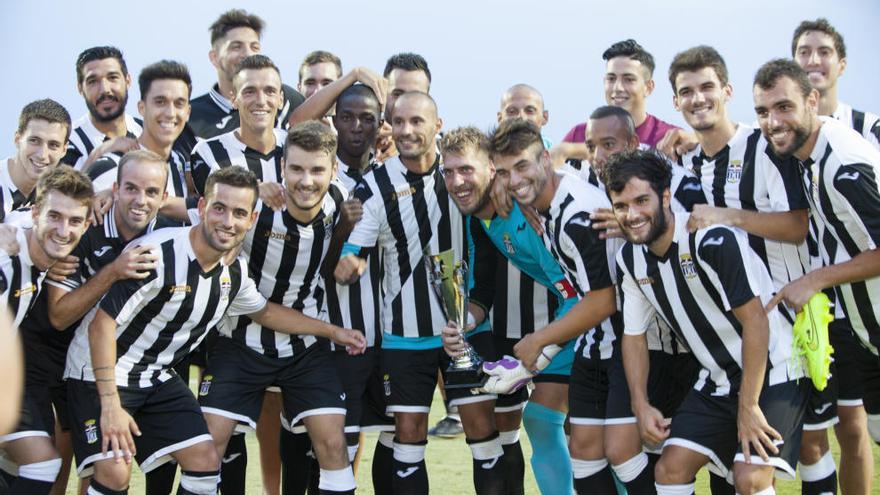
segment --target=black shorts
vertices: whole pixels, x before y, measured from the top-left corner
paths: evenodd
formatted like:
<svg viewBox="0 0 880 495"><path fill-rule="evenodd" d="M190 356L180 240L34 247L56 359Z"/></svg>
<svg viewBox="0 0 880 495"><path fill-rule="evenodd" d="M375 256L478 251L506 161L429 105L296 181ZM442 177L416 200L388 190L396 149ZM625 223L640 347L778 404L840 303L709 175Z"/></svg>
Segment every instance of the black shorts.
<svg viewBox="0 0 880 495"><path fill-rule="evenodd" d="M451 360L442 347L422 350L398 349L381 349L381 364L383 371L383 384L388 406L387 413L402 412L411 412L428 413L433 400L434 391L437 384L437 374L438 368L444 375ZM469 389L446 389L446 395L450 407L489 400L494 400L498 397L493 394L472 394ZM481 332L468 337L468 341L482 358L495 355L492 345L491 332Z"/></svg>
<svg viewBox="0 0 880 495"><path fill-rule="evenodd" d="M141 435L134 438L137 453L135 457L142 471L146 473L170 460L173 453L202 442L213 442L197 402L190 389L176 376L157 386L143 389L122 387L118 389L122 407L131 415L141 431ZM93 462L113 457L110 451L106 456L101 453L102 446L100 424L101 407L95 382L68 379L68 395L71 419L71 435L77 463L77 471L80 477L90 476L93 471Z"/></svg>
<svg viewBox="0 0 880 495"><path fill-rule="evenodd" d="M620 355L619 347L615 349L611 359L598 360L587 358L580 353L575 356L569 387L569 418L572 425L596 426L635 423L636 419L631 410L629 391Z"/></svg>
<svg viewBox="0 0 880 495"><path fill-rule="evenodd" d="M198 391L199 399L203 412L222 416L236 420L240 424L254 429L261 412L264 395L267 387L276 386L282 391L283 413L295 423L304 417L321 414L336 414L345 415L345 396L337 374L330 357L329 344L325 339L320 339L309 347L294 348L294 356L282 358L267 357L230 338L220 336L208 356L208 365Z"/></svg>
<svg viewBox="0 0 880 495"><path fill-rule="evenodd" d="M659 351L649 351L649 371L647 389L649 401L652 405L663 413L664 417L669 418L673 417L679 406L693 387L701 368L700 364L690 353L682 352L671 354Z"/></svg>
<svg viewBox="0 0 880 495"><path fill-rule="evenodd" d="M345 429L346 433L353 433L361 431L394 431L394 419L385 412L386 408L381 369L379 361L380 353L379 349L372 347L366 350L364 354L353 356L342 350L332 351L332 358L344 390L346 413Z"/></svg>
<svg viewBox="0 0 880 495"><path fill-rule="evenodd" d="M710 459L709 469L725 478L735 462L745 462L737 436L737 418L738 396L713 396L697 390L691 390L673 418L670 435L663 446L676 445L703 454ZM776 467L777 477L784 479L794 479L800 448L803 417L808 398L808 381L802 379L764 387L759 398L759 404L768 424L781 434L783 439L777 455L771 456L766 463L754 452L751 456L751 464L770 465Z"/></svg>

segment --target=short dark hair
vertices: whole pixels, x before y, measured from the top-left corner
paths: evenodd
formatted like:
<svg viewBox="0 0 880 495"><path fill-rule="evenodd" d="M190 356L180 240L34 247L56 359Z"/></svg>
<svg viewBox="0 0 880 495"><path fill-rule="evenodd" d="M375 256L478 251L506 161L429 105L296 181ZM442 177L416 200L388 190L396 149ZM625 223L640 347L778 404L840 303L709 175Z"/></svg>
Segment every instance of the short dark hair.
<svg viewBox="0 0 880 495"><path fill-rule="evenodd" d="M223 13L209 28L211 35L211 43L212 45L219 39L225 36L230 30L241 27L245 27L250 28L255 31L258 37L260 37L265 26L265 22L258 16L254 14L250 14L246 11L242 9L232 9Z"/></svg>
<svg viewBox="0 0 880 495"><path fill-rule="evenodd" d="M669 69L669 80L673 89L673 93L677 93L676 80L677 75L682 72L694 72L706 68L710 68L714 70L722 86L727 86L729 79L726 63L723 58L713 47L705 45L700 45L686 50L675 55Z"/></svg>
<svg viewBox="0 0 880 495"><path fill-rule="evenodd" d="M637 178L649 183L658 196L662 196L663 192L671 186L672 171L670 163L656 151L637 149L619 152L611 155L606 163L603 173L606 190L609 196L611 192L619 193L625 188L630 179Z"/></svg>
<svg viewBox="0 0 880 495"><path fill-rule="evenodd" d="M370 87L363 84L354 84L344 89L338 96L336 101L337 105L341 102L349 98L362 97L374 101L378 106L378 99L374 91Z"/></svg>
<svg viewBox="0 0 880 495"><path fill-rule="evenodd" d="M191 96L192 84L190 74L186 65L179 62L168 60L162 60L143 68L139 75L138 80L141 101L144 101L153 81L158 80L178 80L185 83L188 90L187 97Z"/></svg>
<svg viewBox="0 0 880 495"><path fill-rule="evenodd" d="M44 120L50 123L58 123L66 126L65 143L68 139L71 131L71 118L67 110L59 103L51 99L42 99L31 102L24 106L20 114L17 131L20 134L24 132L29 122L33 120Z"/></svg>
<svg viewBox="0 0 880 495"><path fill-rule="evenodd" d="M811 31L816 31L821 32L829 36L833 39L834 47L840 59L846 58L846 47L843 37L829 22L826 18L818 18L815 20L805 20L801 22L795 30L792 39L791 51L793 56L795 56L799 39L805 33Z"/></svg>
<svg viewBox="0 0 880 495"><path fill-rule="evenodd" d="M473 126L457 128L445 133L442 138L439 145L440 149L442 155L453 154L462 154L468 151L474 151L488 155L490 154L490 143L489 138L484 132Z"/></svg>
<svg viewBox="0 0 880 495"><path fill-rule="evenodd" d="M629 58L640 62L648 71L648 79L652 78L655 67L655 63L652 55L648 52L638 43L632 39L628 39L613 44L603 52L602 57L606 62L616 57L625 56Z"/></svg>
<svg viewBox="0 0 880 495"><path fill-rule="evenodd" d="M337 70L337 77L342 77L342 64L340 58L329 51L317 50L306 55L299 68L299 74L298 72L299 81L302 82L305 69L310 66L320 63L333 63Z"/></svg>
<svg viewBox="0 0 880 495"><path fill-rule="evenodd" d="M309 152L321 151L326 153L335 158L337 147L337 136L329 127L315 120L310 120L298 124L289 130L284 146L284 154L285 158L290 147L295 146Z"/></svg>
<svg viewBox="0 0 880 495"><path fill-rule="evenodd" d="M534 123L520 119L504 120L499 126L491 131L489 137L490 153L493 158L499 156L509 156L521 153L537 143L539 146L539 153L544 151L543 139L540 130Z"/></svg>
<svg viewBox="0 0 880 495"><path fill-rule="evenodd" d="M431 73L427 61L420 55L409 52L405 52L392 55L387 61L382 75L387 78L394 69L400 69L406 71L421 71L425 73L429 83L431 82Z"/></svg>
<svg viewBox="0 0 880 495"><path fill-rule="evenodd" d="M797 84L802 94L805 98L810 94L813 89L806 73L797 63L789 59L774 59L762 65L755 75L753 86L757 86L763 90L768 90L772 89L780 78L787 77Z"/></svg>
<svg viewBox="0 0 880 495"><path fill-rule="evenodd" d="M256 175L251 171L241 166L233 165L227 167L221 168L210 174L207 179L204 188L204 198L206 203L214 193L215 185L219 184L226 185L237 188L243 188L252 190L254 198L251 207L252 211L255 206L259 196L258 181Z"/></svg>
<svg viewBox="0 0 880 495"><path fill-rule="evenodd" d="M594 110L589 117L589 120L597 120L609 117L615 117L621 121L626 129L629 136L637 136L636 129L633 118L628 111L621 107L607 105L605 106L601 106Z"/></svg>
<svg viewBox="0 0 880 495"><path fill-rule="evenodd" d="M122 52L117 48L113 46L99 46L89 48L80 53L76 62L77 84L82 84L84 78L83 69L86 64L93 61L113 58L117 60L121 68L123 76L128 76L128 70Z"/></svg>
<svg viewBox="0 0 880 495"><path fill-rule="evenodd" d="M146 162L149 163L158 163L162 165L162 168L165 172L165 182L163 185L163 190L167 183L169 172L169 168L167 165L167 160L156 153L146 149L137 149L125 153L121 159L117 167L117 175L116 182L121 186L121 179L124 169L128 163L133 161L139 164Z"/></svg>
<svg viewBox="0 0 880 495"><path fill-rule="evenodd" d="M94 190L91 180L84 174L66 165L60 165L42 173L37 182L35 192L34 207L40 210L47 200L49 193L56 191L75 200L88 207L87 217L91 214L94 195Z"/></svg>

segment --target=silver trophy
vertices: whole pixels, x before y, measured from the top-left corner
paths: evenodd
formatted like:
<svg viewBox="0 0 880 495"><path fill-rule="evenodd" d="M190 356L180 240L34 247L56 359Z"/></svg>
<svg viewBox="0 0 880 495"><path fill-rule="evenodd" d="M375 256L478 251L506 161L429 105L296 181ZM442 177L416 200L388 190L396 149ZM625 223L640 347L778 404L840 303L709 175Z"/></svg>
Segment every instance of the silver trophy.
<svg viewBox="0 0 880 495"><path fill-rule="evenodd" d="M468 322L468 300L467 265L464 260L455 261L454 251L452 249L436 254L424 253L425 263L430 284L448 321L456 323L466 350L453 359L445 373L445 387L449 389L462 388L474 389L482 387L488 379L482 369L483 360L465 340L464 331Z"/></svg>

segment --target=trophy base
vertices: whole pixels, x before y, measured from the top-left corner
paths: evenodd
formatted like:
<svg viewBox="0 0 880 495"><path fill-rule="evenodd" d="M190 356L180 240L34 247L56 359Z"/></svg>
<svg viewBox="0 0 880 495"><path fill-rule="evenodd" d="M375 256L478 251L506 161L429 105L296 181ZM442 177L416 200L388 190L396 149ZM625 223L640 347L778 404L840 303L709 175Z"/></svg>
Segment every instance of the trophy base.
<svg viewBox="0 0 880 495"><path fill-rule="evenodd" d="M490 377L483 372L481 364L477 364L467 368L455 368L454 363L446 370L444 383L445 389L469 389L480 388L484 386Z"/></svg>

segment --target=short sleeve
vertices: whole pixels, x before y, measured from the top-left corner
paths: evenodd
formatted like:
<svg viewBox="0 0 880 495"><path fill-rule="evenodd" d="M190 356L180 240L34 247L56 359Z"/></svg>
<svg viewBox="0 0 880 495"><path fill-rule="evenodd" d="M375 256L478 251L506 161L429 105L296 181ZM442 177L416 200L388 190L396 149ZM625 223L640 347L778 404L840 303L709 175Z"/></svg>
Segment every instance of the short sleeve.
<svg viewBox="0 0 880 495"><path fill-rule="evenodd" d="M241 267L241 286L230 303L227 310L227 316L234 316L247 315L258 312L266 306L267 302L266 298L260 294L253 280L248 276L247 265L243 258L239 257L236 261Z"/></svg>
<svg viewBox="0 0 880 495"><path fill-rule="evenodd" d="M731 228L721 227L715 227L707 230L697 243L697 253L701 261L715 273L714 280L716 287L724 296L727 302L727 310L735 309L759 295L759 289L753 286L751 275L752 266L748 262L749 248L744 236L737 236Z"/></svg>
<svg viewBox="0 0 880 495"><path fill-rule="evenodd" d="M641 335L646 333L655 317L656 310L639 287L637 283L622 262L622 255L618 253L617 262L617 270L619 287L618 291L624 322L624 333L628 335Z"/></svg>
<svg viewBox="0 0 880 495"><path fill-rule="evenodd" d="M583 292L605 288L612 285L606 242L599 237L599 231L592 228L589 212L577 212L566 223L563 229L564 238L562 244L565 254L574 260L577 267L577 282Z"/></svg>

